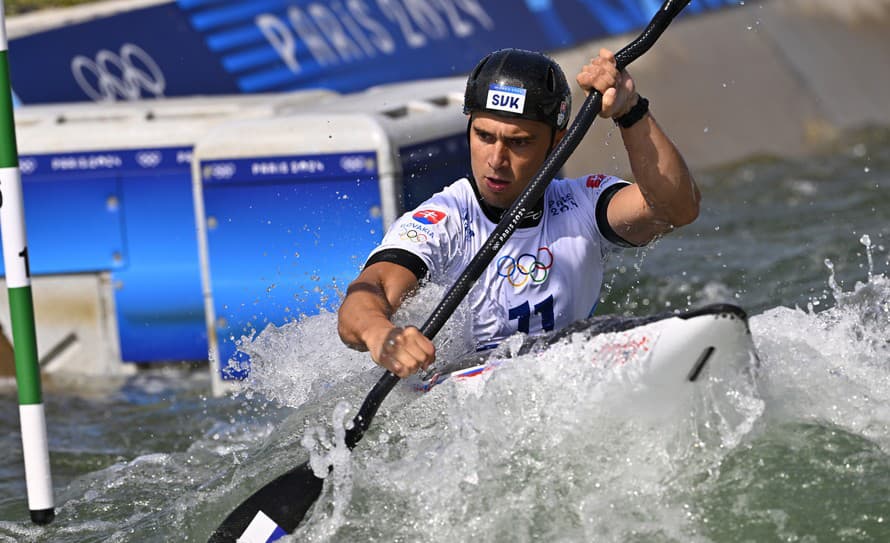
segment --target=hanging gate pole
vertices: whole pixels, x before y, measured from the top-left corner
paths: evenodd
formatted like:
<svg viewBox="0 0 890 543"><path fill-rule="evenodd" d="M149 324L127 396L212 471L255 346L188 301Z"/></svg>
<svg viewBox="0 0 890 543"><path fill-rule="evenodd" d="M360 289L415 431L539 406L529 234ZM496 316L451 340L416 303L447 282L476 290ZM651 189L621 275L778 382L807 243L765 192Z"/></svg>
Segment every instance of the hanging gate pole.
<svg viewBox="0 0 890 543"><path fill-rule="evenodd" d="M32 521L40 525L48 524L55 516L44 409L42 398L36 339L24 216L21 178L19 170L8 60L4 8L0 0L0 228L2 232L2 246L10 308L26 481L29 508Z"/></svg>

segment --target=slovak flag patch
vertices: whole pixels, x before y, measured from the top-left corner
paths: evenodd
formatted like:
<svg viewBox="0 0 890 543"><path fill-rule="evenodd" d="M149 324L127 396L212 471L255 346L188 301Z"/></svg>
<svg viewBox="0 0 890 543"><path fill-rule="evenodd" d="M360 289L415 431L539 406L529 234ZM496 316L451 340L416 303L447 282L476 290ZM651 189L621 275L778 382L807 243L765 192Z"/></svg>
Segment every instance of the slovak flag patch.
<svg viewBox="0 0 890 543"><path fill-rule="evenodd" d="M413 214L413 219L418 222L429 225L438 223L446 217L446 213L437 210L425 209L423 210L419 210Z"/></svg>

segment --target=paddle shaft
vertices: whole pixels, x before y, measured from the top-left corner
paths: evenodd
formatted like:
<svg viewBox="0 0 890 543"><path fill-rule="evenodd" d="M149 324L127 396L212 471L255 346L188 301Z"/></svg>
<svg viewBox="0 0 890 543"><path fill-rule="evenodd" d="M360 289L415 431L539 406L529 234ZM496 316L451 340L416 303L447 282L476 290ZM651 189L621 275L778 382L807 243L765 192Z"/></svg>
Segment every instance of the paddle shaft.
<svg viewBox="0 0 890 543"><path fill-rule="evenodd" d="M602 109L602 94L595 90L587 96L575 120L569 127L566 134L545 161L541 168L503 217L483 246L436 307L421 329L423 335L432 340L441 329L466 296L479 277L503 245L513 234L522 218L540 199L553 178L579 144ZM667 0L639 36L615 55L618 69L622 70L651 48L664 31L690 0ZM351 449L358 443L369 426L381 403L399 380L395 374L387 371L368 394L345 437L345 443Z"/></svg>

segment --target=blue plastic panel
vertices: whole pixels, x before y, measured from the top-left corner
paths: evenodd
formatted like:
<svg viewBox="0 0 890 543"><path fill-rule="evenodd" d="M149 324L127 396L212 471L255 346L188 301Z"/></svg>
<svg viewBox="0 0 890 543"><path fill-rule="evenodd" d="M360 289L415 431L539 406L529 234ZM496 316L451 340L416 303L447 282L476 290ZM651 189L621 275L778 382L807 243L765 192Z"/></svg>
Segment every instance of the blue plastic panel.
<svg viewBox="0 0 890 543"><path fill-rule="evenodd" d="M148 362L175 360L206 360L208 349L201 285L190 171L191 148L170 147L20 156L31 269L33 275L111 272L114 286L116 313L122 357L125 361Z"/></svg>
<svg viewBox="0 0 890 543"><path fill-rule="evenodd" d="M123 361L142 362L206 360L208 355L208 343L201 284L191 178L188 160L190 153L182 149L181 167L165 171L162 175L145 173L128 175L121 183L126 235L128 247L128 261L126 266L113 272L117 316Z"/></svg>
<svg viewBox="0 0 890 543"><path fill-rule="evenodd" d="M31 274L36 275L92 272L117 268L125 265L126 253L122 230L120 176L126 160L124 153L116 151L101 152L34 155L20 157L25 217ZM0 271L5 272L2 261Z"/></svg>
<svg viewBox="0 0 890 543"><path fill-rule="evenodd" d="M236 354L236 342L271 323L279 325L307 314L316 314L322 308L333 308L338 305L340 294L357 274L367 255L382 237L381 201L377 175L376 154L371 151L344 154L262 157L247 159L202 161L200 165L208 230L209 262L220 359L224 378L243 378L247 373L246 357L240 353L234 359L244 365L226 368L226 363Z"/></svg>

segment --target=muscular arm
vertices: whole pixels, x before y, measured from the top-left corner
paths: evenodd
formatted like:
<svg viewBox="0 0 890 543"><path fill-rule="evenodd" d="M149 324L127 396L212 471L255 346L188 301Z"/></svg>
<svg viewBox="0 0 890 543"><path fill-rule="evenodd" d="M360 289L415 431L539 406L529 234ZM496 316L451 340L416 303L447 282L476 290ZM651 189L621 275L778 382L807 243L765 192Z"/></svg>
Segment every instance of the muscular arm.
<svg viewBox="0 0 890 543"><path fill-rule="evenodd" d="M611 201L608 210L608 222L619 236L636 245L644 245L656 237L678 227L691 223L698 216L700 196L697 186L680 153L662 130L652 115L648 114L629 128L620 128L636 183L620 190Z"/></svg>
<svg viewBox="0 0 890 543"><path fill-rule="evenodd" d="M621 128L621 133L636 183L620 190L610 201L607 215L610 226L623 239L636 245L644 245L659 235L691 222L698 216L700 193L682 156L651 114L647 114L629 128ZM582 68L576 80L587 93L594 89L602 93L602 107L600 115L606 118L619 118L636 105L639 97L633 80L627 71L617 71L614 54L603 48L598 56Z"/></svg>
<svg viewBox="0 0 890 543"><path fill-rule="evenodd" d="M400 377L406 377L434 362L435 350L431 342L415 327L397 328L390 320L404 298L417 287L418 281L413 272L400 265L387 262L377 262L365 268L348 287L347 294L338 312L338 330L341 340L350 347L363 351L370 351L373 360Z"/></svg>

